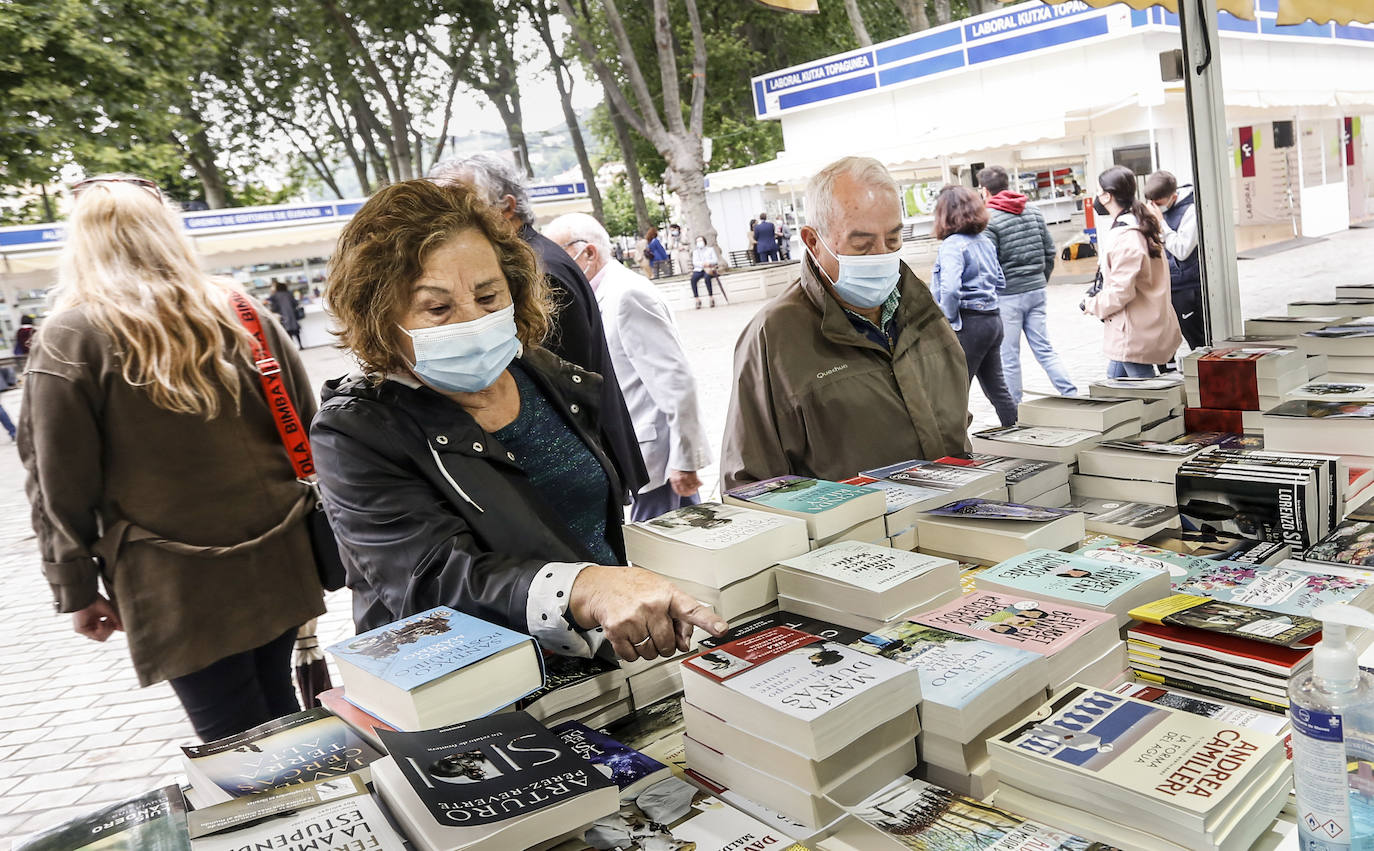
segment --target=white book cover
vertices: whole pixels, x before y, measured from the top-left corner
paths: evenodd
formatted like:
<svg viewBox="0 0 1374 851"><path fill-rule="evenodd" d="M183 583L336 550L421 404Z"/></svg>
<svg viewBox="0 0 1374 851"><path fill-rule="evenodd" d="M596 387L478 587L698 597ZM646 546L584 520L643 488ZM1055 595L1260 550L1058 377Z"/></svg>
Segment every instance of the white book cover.
<svg viewBox="0 0 1374 851"><path fill-rule="evenodd" d="M683 676L703 676L754 701L803 721L812 722L857 696L910 671L905 665L785 627L775 627L717 647L684 661L683 666L691 670Z"/></svg>
<svg viewBox="0 0 1374 851"><path fill-rule="evenodd" d="M689 844L670 846L695 848L695 851L742 851L746 849L776 849L783 851L801 848L786 833L751 816L715 797L707 797L692 805L692 815L672 828L672 839Z"/></svg>
<svg viewBox="0 0 1374 851"><path fill-rule="evenodd" d="M728 548L761 533L792 524L806 522L792 517L714 502L704 502L675 510L648 521L633 524L635 528L666 538L701 548L716 550Z"/></svg>
<svg viewBox="0 0 1374 851"><path fill-rule="evenodd" d="M876 593L891 589L944 564L952 564L951 560L855 541L842 541L780 562L783 566L799 571L812 574Z"/></svg>
<svg viewBox="0 0 1374 851"><path fill-rule="evenodd" d="M1102 436L1100 432L1076 429L1039 426L1010 426L978 432L974 435L984 439L1032 445L1066 447L1085 441L1096 439Z"/></svg>

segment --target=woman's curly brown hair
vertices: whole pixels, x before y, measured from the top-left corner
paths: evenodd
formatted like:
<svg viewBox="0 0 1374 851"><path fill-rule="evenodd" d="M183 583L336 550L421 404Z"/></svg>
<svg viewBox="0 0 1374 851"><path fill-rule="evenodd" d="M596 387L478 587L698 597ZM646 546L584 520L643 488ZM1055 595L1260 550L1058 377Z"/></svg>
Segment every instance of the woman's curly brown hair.
<svg viewBox="0 0 1374 851"><path fill-rule="evenodd" d="M338 324L341 344L355 354L368 372L378 375L405 371L410 368L399 347L401 331L398 322L411 298L411 285L419 279L429 253L463 230L478 229L494 247L512 296L518 338L527 347L538 345L547 337L552 322L548 289L532 249L492 206L467 184L440 185L425 178L389 184L374 194L344 228L329 264L326 306Z"/></svg>

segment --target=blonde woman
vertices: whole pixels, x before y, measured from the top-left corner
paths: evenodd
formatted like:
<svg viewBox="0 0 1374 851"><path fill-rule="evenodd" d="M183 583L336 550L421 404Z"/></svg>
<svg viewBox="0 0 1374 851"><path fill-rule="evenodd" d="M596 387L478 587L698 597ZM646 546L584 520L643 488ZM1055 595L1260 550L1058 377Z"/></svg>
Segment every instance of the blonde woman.
<svg viewBox="0 0 1374 851"><path fill-rule="evenodd" d="M299 708L291 685L290 656L296 628L325 610L303 518L313 504L287 457L250 353L251 338L230 307L231 285L206 277L174 213L151 181L111 174L78 183L51 314L30 354L18 438L44 571L59 612L72 613L74 631L98 642L123 629L141 686L168 679L202 740L233 734ZM305 423L316 410L303 365L276 322L261 316L265 342L280 366L287 393Z"/></svg>

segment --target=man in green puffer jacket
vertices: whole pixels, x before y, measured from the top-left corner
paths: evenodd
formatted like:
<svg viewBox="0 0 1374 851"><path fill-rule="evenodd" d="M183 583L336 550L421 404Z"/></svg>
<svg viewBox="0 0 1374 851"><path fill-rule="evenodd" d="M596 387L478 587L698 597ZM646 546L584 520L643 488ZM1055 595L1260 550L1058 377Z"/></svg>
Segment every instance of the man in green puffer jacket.
<svg viewBox="0 0 1374 851"><path fill-rule="evenodd" d="M1077 395L1077 389L1050 342L1047 329L1046 286L1054 265L1056 249L1042 214L1037 208L1027 206L1027 196L1009 190L1010 179L1005 167L993 165L979 171L977 177L981 192L990 210L990 219L985 233L995 247L1006 281L1006 288L999 293L999 306L1004 332L1001 350L1004 377L1013 400L1019 404L1023 395L1020 365L1021 337L1023 331L1037 360L1060 395Z"/></svg>

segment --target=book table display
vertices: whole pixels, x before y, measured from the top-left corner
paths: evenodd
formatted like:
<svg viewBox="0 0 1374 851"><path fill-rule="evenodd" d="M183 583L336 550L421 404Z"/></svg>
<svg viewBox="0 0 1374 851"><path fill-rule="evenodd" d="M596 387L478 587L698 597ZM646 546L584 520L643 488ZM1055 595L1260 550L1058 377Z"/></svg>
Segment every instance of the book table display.
<svg viewBox="0 0 1374 851"><path fill-rule="evenodd" d="M1097 381L1082 398L1027 397L1016 425L972 434L973 454L932 460L898 459L840 482L781 475L624 528L629 561L673 580L732 624L724 637L694 636L692 652L634 663L550 656L529 637L441 607L345 640L328 650L343 680L312 708L217 742L184 747L186 779L16 842L15 848L231 851L354 849L611 849L729 851L824 849L1232 851L1297 848L1285 685L1308 666L1321 629L1310 615L1321 604L1374 605L1374 327L1362 305L1338 298L1247 322L1247 337L1188 353L1179 375ZM1366 652L1374 636L1353 637Z"/></svg>

